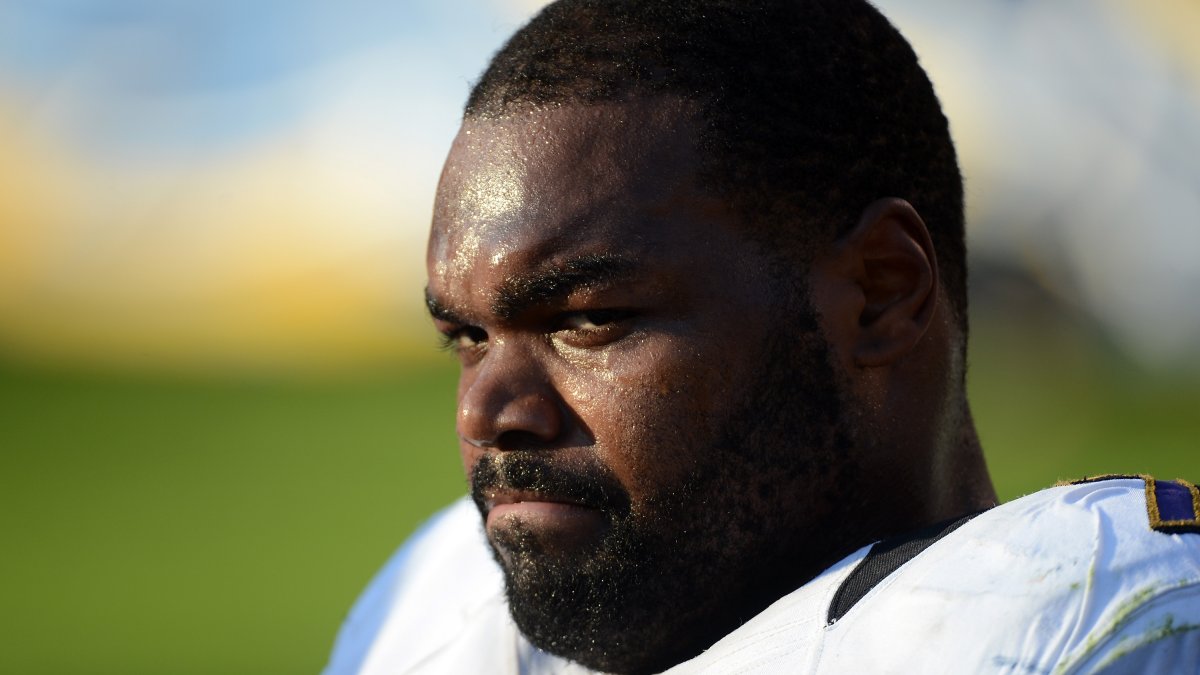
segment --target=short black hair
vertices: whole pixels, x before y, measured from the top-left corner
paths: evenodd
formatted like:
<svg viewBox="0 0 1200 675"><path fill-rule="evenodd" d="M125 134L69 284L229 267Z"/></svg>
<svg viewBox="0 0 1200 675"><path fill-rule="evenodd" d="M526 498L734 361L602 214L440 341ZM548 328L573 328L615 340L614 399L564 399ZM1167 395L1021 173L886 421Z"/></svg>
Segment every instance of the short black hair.
<svg viewBox="0 0 1200 675"><path fill-rule="evenodd" d="M966 273L962 181L947 123L930 82L908 42L873 6L862 0L560 0L543 9L497 53L469 96L465 117L491 118L549 105L610 102L655 95L674 95L697 104L701 114L702 177L710 188L728 200L755 236L774 248L811 259L815 243L831 241L854 226L866 206L880 197L901 197L912 203L928 224L943 283L961 327L966 330Z"/></svg>

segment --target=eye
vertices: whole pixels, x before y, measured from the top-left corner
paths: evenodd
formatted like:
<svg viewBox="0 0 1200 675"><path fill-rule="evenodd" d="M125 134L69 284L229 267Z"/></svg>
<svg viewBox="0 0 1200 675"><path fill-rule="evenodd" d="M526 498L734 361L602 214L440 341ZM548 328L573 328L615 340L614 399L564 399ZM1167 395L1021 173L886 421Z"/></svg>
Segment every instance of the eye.
<svg viewBox="0 0 1200 675"><path fill-rule="evenodd" d="M461 354L481 347L487 340L487 333L478 327L467 326L450 329L443 332L441 336L441 345L443 349Z"/></svg>
<svg viewBox="0 0 1200 675"><path fill-rule="evenodd" d="M628 332L629 319L633 317L633 312L626 310L614 310L606 309L571 312L563 315L559 322L558 339L570 346L579 347L597 347L613 342L622 337Z"/></svg>
<svg viewBox="0 0 1200 675"><path fill-rule="evenodd" d="M563 321L564 327L570 330L587 331L597 330L623 318L622 313L616 310L595 310L593 311L579 312L568 314Z"/></svg>

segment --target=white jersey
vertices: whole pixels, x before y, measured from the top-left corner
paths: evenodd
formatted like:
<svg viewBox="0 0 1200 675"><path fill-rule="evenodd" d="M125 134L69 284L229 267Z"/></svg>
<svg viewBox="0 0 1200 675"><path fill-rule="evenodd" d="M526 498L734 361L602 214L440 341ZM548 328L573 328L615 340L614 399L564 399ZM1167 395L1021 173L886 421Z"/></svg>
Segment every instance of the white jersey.
<svg viewBox="0 0 1200 675"><path fill-rule="evenodd" d="M1200 492L1189 486L1134 477L1051 488L989 510L948 532L894 545L867 546L838 562L812 581L778 601L694 659L672 668L668 673L1014 673L1200 673ZM488 549L475 507L463 499L429 522L386 566L359 600L342 629L325 675L400 675L406 673L587 673L586 669L535 649L520 635L508 615L500 573Z"/></svg>
<svg viewBox="0 0 1200 675"><path fill-rule="evenodd" d="M492 557L476 507L465 497L432 518L392 557L359 598L342 627L324 675L398 675L410 673L457 675L475 674L524 675L591 673L585 668L538 650L522 637L510 617L506 603L502 573Z"/></svg>

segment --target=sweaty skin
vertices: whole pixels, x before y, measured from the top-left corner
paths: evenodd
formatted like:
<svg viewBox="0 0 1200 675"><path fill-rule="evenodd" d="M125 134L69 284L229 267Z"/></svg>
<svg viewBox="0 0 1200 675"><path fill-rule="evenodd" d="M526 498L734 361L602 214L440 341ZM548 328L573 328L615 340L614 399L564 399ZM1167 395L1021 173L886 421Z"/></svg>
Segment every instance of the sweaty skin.
<svg viewBox="0 0 1200 675"><path fill-rule="evenodd" d="M670 127L684 122L675 108L655 109L657 126L640 126L614 138L595 132L629 125L633 116L617 105L538 112L512 120L467 121L457 139L441 181L429 251L429 297L459 320L437 322L463 358L457 427L467 474L484 453L515 449L553 449L559 458L582 456L601 461L633 496L657 485L678 483L695 462L677 442L649 448L645 440L667 421L675 432L702 438L714 436L712 412L721 410L737 392L735 374L758 360L750 347L763 341L761 334L771 323L769 265L764 254L737 233L734 220L720 200L703 195L691 179L671 169L693 161L690 133L670 133ZM579 520L565 510L540 507L508 510L504 519L558 518ZM536 294L535 282L551 283L563 282L550 293ZM503 525L489 518L489 532Z"/></svg>
<svg viewBox="0 0 1200 675"><path fill-rule="evenodd" d="M698 124L689 105L673 97L523 111L501 119L467 119L455 141L439 185L429 246L427 302L436 325L461 362L457 420L460 452L489 540L505 573L510 608L521 631L541 648L608 672L655 672L690 658L846 553L882 534L967 510L962 501L934 505L937 484L887 495L898 466L918 474L935 454L924 441L883 449L872 435L915 403L888 375L897 361L948 323L933 299L938 289L926 234L908 205L888 205L883 229L864 226L864 243L853 238L807 272L749 239L726 201L704 189L697 176ZM863 322L845 312L865 308L884 319L865 349ZM911 329L893 316L909 307L895 300L910 296L919 320ZM886 267L887 289L868 278L876 267ZM923 423L907 425L922 437Z"/></svg>

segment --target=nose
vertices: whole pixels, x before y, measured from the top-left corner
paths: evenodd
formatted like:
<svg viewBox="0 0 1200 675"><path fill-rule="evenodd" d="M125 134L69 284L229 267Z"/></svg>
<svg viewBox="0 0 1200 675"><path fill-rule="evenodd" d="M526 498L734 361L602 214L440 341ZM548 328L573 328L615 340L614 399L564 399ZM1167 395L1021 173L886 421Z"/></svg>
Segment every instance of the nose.
<svg viewBox="0 0 1200 675"><path fill-rule="evenodd" d="M492 344L483 360L470 373L464 372L460 386L457 432L464 441L477 447L505 450L544 447L553 443L563 435L565 418L562 401L546 372L530 349L513 344Z"/></svg>

